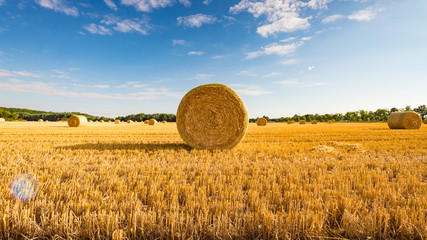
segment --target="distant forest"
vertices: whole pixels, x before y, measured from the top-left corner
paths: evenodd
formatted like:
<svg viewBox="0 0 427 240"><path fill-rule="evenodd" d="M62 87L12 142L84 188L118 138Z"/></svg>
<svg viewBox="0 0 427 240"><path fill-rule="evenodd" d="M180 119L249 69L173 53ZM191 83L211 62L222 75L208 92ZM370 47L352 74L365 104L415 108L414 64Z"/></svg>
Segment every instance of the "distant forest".
<svg viewBox="0 0 427 240"><path fill-rule="evenodd" d="M49 112L18 108L10 108L0 107L0 118L4 118L8 121L20 120L33 121L40 119L51 121L65 121L72 115L82 115L86 116L88 120L103 120L105 121L118 119L122 121L131 120L141 122L153 118L159 121L175 122L176 118L175 114L158 113L152 114L139 113L126 116L120 116L116 118L111 118L95 116L83 113L75 112ZM295 115L291 117L270 118L267 116L262 116L269 121L274 122L301 121L299 120L311 121L315 120L319 122L326 122L330 120L337 122L382 122L387 121L387 117L393 112L402 111L414 111L421 115L423 119L427 119L427 109L426 105L421 105L413 109L409 106L399 109L394 107L390 109L378 109L375 111L369 111L361 110L352 112L348 112L344 114L340 113L330 114L315 114ZM251 118L249 122L254 122L259 118Z"/></svg>

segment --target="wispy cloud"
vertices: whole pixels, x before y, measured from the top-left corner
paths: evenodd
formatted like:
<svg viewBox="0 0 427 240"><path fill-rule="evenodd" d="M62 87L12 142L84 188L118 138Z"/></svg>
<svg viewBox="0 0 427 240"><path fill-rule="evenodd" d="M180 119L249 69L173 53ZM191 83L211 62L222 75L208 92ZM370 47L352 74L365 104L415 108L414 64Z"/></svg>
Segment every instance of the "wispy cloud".
<svg viewBox="0 0 427 240"><path fill-rule="evenodd" d="M94 88L103 89L107 89L111 87L110 85L101 84L95 85L91 85L77 84L73 84L74 87L87 88Z"/></svg>
<svg viewBox="0 0 427 240"><path fill-rule="evenodd" d="M311 16L305 18L300 16L300 13L306 8L310 8L314 10L327 8L327 4L332 0L311 0L307 2L301 0L281 1L266 0L256 1L241 0L239 3L229 8L230 12L236 14L243 11L251 13L256 19L262 16L266 16L267 23L257 28L257 33L264 37L268 37L270 35L281 32L290 32L307 29L310 25L309 20Z"/></svg>
<svg viewBox="0 0 427 240"><path fill-rule="evenodd" d="M211 24L217 21L217 18L210 15L200 14L194 14L196 15L192 15L184 17L178 17L177 20L178 25L183 25L186 27L192 28L197 27L197 28L202 26L204 24Z"/></svg>
<svg viewBox="0 0 427 240"><path fill-rule="evenodd" d="M75 7L69 7L64 0L35 0L36 3L45 8L51 9L55 11L55 12L59 12L63 13L67 15L74 16L78 16L79 14L79 12L77 8Z"/></svg>
<svg viewBox="0 0 427 240"><path fill-rule="evenodd" d="M225 58L229 56L231 56L231 54L225 54L223 55L215 55L210 58L215 59L220 59Z"/></svg>
<svg viewBox="0 0 427 240"><path fill-rule="evenodd" d="M261 50L247 53L247 57L245 59L247 60L267 55L274 55L285 56L295 52L296 51L298 47L302 46L304 42L311 39L311 37L304 37L299 40L300 41L294 41L297 39L293 38L290 38L277 42L267 45L261 48ZM286 43L287 44L282 44L282 43Z"/></svg>
<svg viewBox="0 0 427 240"><path fill-rule="evenodd" d="M54 69L50 70L56 74L52 74L51 77L55 78L70 79L71 77L70 75L63 71L56 69Z"/></svg>
<svg viewBox="0 0 427 240"><path fill-rule="evenodd" d="M257 74L256 74L251 70L243 70L235 74L237 76L257 76Z"/></svg>
<svg viewBox="0 0 427 240"><path fill-rule="evenodd" d="M4 69L0 69L0 77L27 77L38 78L42 77L38 74L33 73L26 71L9 71Z"/></svg>
<svg viewBox="0 0 427 240"><path fill-rule="evenodd" d="M210 74L197 74L194 76L186 79L191 80L206 80L210 79L216 75Z"/></svg>
<svg viewBox="0 0 427 240"><path fill-rule="evenodd" d="M278 72L271 72L271 73L263 75L262 77L265 78L270 78L283 75L282 73Z"/></svg>
<svg viewBox="0 0 427 240"><path fill-rule="evenodd" d="M186 41L184 40L174 40L176 39L172 40L172 42L173 46L180 45L186 45Z"/></svg>
<svg viewBox="0 0 427 240"><path fill-rule="evenodd" d="M255 96L259 96L263 95L272 94L272 92L264 90L264 89L259 86L255 85L239 84L232 84L229 86L233 87L234 90L241 95Z"/></svg>
<svg viewBox="0 0 427 240"><path fill-rule="evenodd" d="M205 52L203 51L192 51L188 52L188 55L196 55L200 56L205 54Z"/></svg>
<svg viewBox="0 0 427 240"><path fill-rule="evenodd" d="M323 82L315 82L305 81L301 81L298 79L288 79L286 80L275 82L275 84L279 84L284 87L300 87L304 88L320 86L327 84Z"/></svg>
<svg viewBox="0 0 427 240"><path fill-rule="evenodd" d="M91 23L83 26L87 31L93 34L106 35L111 35L115 31L125 33L137 32L147 36L148 30L152 27L148 22L148 18L143 18L121 19L112 15L108 16L104 17L104 19L100 21L100 24Z"/></svg>
<svg viewBox="0 0 427 240"><path fill-rule="evenodd" d="M171 6L176 2L173 0L121 0L122 5L132 6L136 8L138 10L144 12L149 12L155 9L163 8ZM179 3L183 4L186 8L187 7L191 6L191 1L187 0L179 0Z"/></svg>
<svg viewBox="0 0 427 240"><path fill-rule="evenodd" d="M21 80L14 79L4 82L0 82L0 91L6 92L25 93L33 93L50 96L57 96L71 98L79 98L102 99L125 100L142 100L164 98L164 97L181 98L183 95L183 93L175 92L170 92L167 88L157 89L148 89L144 91L141 91L123 94L124 93L107 93L87 92L73 91L66 88L57 87L53 84L42 82L26 82Z"/></svg>
<svg viewBox="0 0 427 240"><path fill-rule="evenodd" d="M208 5L213 1L211 0L204 0L203 3L203 4Z"/></svg>
<svg viewBox="0 0 427 240"><path fill-rule="evenodd" d="M288 60L283 60L279 62L280 64L285 65L285 66L298 64L300 61L299 59L286 59Z"/></svg>
<svg viewBox="0 0 427 240"><path fill-rule="evenodd" d="M116 11L118 10L118 8L114 2L112 1L114 0L104 0L104 1L108 7Z"/></svg>
<svg viewBox="0 0 427 240"><path fill-rule="evenodd" d="M347 16L342 15L338 14L332 15L327 17L322 20L322 23L331 23L336 21L339 20L347 18L347 19L362 22L367 22L372 20L377 16L379 12L383 11L383 9L374 7L373 8L372 6L365 9L353 12L353 13Z"/></svg>

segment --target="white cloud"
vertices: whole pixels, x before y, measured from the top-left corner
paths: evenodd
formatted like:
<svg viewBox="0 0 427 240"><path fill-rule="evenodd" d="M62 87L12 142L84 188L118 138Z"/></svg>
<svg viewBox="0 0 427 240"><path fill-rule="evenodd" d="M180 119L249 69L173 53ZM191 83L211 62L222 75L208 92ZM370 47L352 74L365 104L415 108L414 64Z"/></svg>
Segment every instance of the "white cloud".
<svg viewBox="0 0 427 240"><path fill-rule="evenodd" d="M175 39L172 41L173 45L173 46L180 45L185 45L186 43L186 41L184 40L175 40Z"/></svg>
<svg viewBox="0 0 427 240"><path fill-rule="evenodd" d="M230 54L226 54L222 55L217 55L210 57L213 59L221 59L232 55Z"/></svg>
<svg viewBox="0 0 427 240"><path fill-rule="evenodd" d="M238 84L232 84L229 86L233 87L234 90L241 95L255 96L259 96L264 95L271 94L272 92L267 91L262 88L261 87L256 85Z"/></svg>
<svg viewBox="0 0 427 240"><path fill-rule="evenodd" d="M114 0L104 0L104 1L108 7L116 11L118 10L117 6L116 5L113 1Z"/></svg>
<svg viewBox="0 0 427 240"><path fill-rule="evenodd" d="M206 53L202 51L191 51L187 53L189 54L187 55L196 55L200 56Z"/></svg>
<svg viewBox="0 0 427 240"><path fill-rule="evenodd" d="M306 2L299 0L266 0L256 1L242 0L238 3L230 8L230 12L236 14L243 11L246 11L250 13L256 18L263 16L265 16L267 23L257 28L257 33L264 37L268 37L269 35L281 32L290 32L307 29L311 24L307 21L312 17L301 17L300 14L304 8L310 8L315 9L327 8L327 4L331 0L313 0Z"/></svg>
<svg viewBox="0 0 427 240"><path fill-rule="evenodd" d="M148 24L148 20L145 18L121 19L112 15L104 17L104 19L99 22L102 24L96 24L92 23L84 26L87 31L93 34L107 35L111 35L114 31L125 33L136 32L146 35L148 34L148 30L152 27Z"/></svg>
<svg viewBox="0 0 427 240"><path fill-rule="evenodd" d="M289 60L285 60L278 62L281 64L286 66L289 65L294 65L299 63L301 61L298 59L287 59Z"/></svg>
<svg viewBox="0 0 427 240"><path fill-rule="evenodd" d="M197 28L202 26L204 24L211 24L217 21L217 18L210 15L200 14L194 14L196 15L192 15L184 17L178 17L177 20L178 25L183 25L190 28L197 27Z"/></svg>
<svg viewBox="0 0 427 240"><path fill-rule="evenodd" d="M372 7L368 7L368 8L361 10L355 12L348 16L348 19L358 21L370 21L375 18L380 11L382 11L382 9L376 9Z"/></svg>
<svg viewBox="0 0 427 240"><path fill-rule="evenodd" d="M262 47L261 50L247 53L247 57L245 59L249 60L250 59L256 58L265 55L270 55L274 54L276 55L283 56L288 55L296 51L296 49L302 45L302 42L297 42L299 43L294 43L282 45L275 43Z"/></svg>
<svg viewBox="0 0 427 240"><path fill-rule="evenodd" d="M56 96L72 98L79 98L102 99L125 100L138 100L155 99L167 97L180 98L184 95L182 93L174 92L170 92L167 88L149 89L142 91L124 94L120 93L102 93L88 92L72 91L65 88L59 88L52 84L41 82L26 82L21 80L13 79L5 82L0 82L0 91L6 92L25 93L33 93L50 96Z"/></svg>
<svg viewBox="0 0 427 240"><path fill-rule="evenodd" d="M269 78L284 75L282 73L278 72L274 72L261 76L264 78Z"/></svg>
<svg viewBox="0 0 427 240"><path fill-rule="evenodd" d="M341 19L345 18L345 16L338 14L334 14L336 15L332 15L327 17L322 20L322 23L331 23Z"/></svg>
<svg viewBox="0 0 427 240"><path fill-rule="evenodd" d="M193 77L189 78L186 79L193 80L205 80L210 79L216 75L210 74L197 74Z"/></svg>
<svg viewBox="0 0 427 240"><path fill-rule="evenodd" d="M286 79L288 80L278 81L280 82L275 82L275 84L279 84L283 86L284 87L299 87L303 88L314 87L319 86L327 84L323 82L314 82L304 81L306 82L301 81L298 79Z"/></svg>
<svg viewBox="0 0 427 240"><path fill-rule="evenodd" d="M175 3L175 0L121 0L122 5L132 6L136 8L137 10L145 12L149 12L155 9L163 8L171 6ZM191 5L191 1L189 0L180 0L178 1L186 7L192 6Z"/></svg>
<svg viewBox="0 0 427 240"><path fill-rule="evenodd" d="M186 7L190 7L191 6L191 2L188 0L179 0L180 3Z"/></svg>
<svg viewBox="0 0 427 240"><path fill-rule="evenodd" d="M208 5L214 0L204 0L203 3L203 4Z"/></svg>
<svg viewBox="0 0 427 240"><path fill-rule="evenodd" d="M237 76L258 76L251 70L243 70L235 74Z"/></svg>
<svg viewBox="0 0 427 240"><path fill-rule="evenodd" d="M4 5L5 0L0 0L0 7L3 3Z"/></svg>
<svg viewBox="0 0 427 240"><path fill-rule="evenodd" d="M55 12L59 12L63 13L67 15L74 16L78 16L79 14L78 9L75 7L68 7L65 2L64 0L35 0L36 3L43 7L54 10Z"/></svg>
<svg viewBox="0 0 427 240"><path fill-rule="evenodd" d="M51 77L56 78L68 79L72 77L70 76L66 73L63 71L55 69L52 69L52 72L56 73L55 75L51 75Z"/></svg>
<svg viewBox="0 0 427 240"><path fill-rule="evenodd" d="M0 77L25 77L40 78L41 76L37 74L26 71L9 71L4 69L0 69Z"/></svg>
<svg viewBox="0 0 427 240"><path fill-rule="evenodd" d="M106 35L110 35L112 34L112 30L101 25L93 24L95 23L91 23L82 27L87 30L89 32L93 34Z"/></svg>

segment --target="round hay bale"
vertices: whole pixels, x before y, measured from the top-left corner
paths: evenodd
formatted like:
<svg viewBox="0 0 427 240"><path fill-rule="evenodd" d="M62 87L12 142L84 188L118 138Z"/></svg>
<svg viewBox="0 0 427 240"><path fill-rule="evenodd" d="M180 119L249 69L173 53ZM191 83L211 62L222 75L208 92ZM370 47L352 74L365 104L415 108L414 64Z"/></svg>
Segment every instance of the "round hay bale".
<svg viewBox="0 0 427 240"><path fill-rule="evenodd" d="M424 124L427 124L427 119L424 119Z"/></svg>
<svg viewBox="0 0 427 240"><path fill-rule="evenodd" d="M328 124L332 124L333 122L334 121L330 120L329 119Z"/></svg>
<svg viewBox="0 0 427 240"><path fill-rule="evenodd" d="M120 122L120 120L115 120L114 122L115 124L119 124Z"/></svg>
<svg viewBox="0 0 427 240"><path fill-rule="evenodd" d="M145 124L149 124L149 120L145 120L144 122Z"/></svg>
<svg viewBox="0 0 427 240"><path fill-rule="evenodd" d="M410 111L406 112L394 112L389 115L387 122L390 129L418 129L421 127L422 121L420 115L414 112L408 112Z"/></svg>
<svg viewBox="0 0 427 240"><path fill-rule="evenodd" d="M73 115L68 119L68 123L69 127L81 127L86 125L87 123L87 118L85 116L81 115Z"/></svg>
<svg viewBox="0 0 427 240"><path fill-rule="evenodd" d="M43 122L43 119L38 119L38 122Z"/></svg>
<svg viewBox="0 0 427 240"><path fill-rule="evenodd" d="M291 120L292 121L288 121L287 124L293 124L295 122Z"/></svg>
<svg viewBox="0 0 427 240"><path fill-rule="evenodd" d="M300 122L298 123L302 124L306 124L306 121L304 120L300 120Z"/></svg>
<svg viewBox="0 0 427 240"><path fill-rule="evenodd" d="M111 123L113 121L109 120L108 119L108 123Z"/></svg>
<svg viewBox="0 0 427 240"><path fill-rule="evenodd" d="M0 123L4 123L5 121L5 119L4 118L0 118Z"/></svg>
<svg viewBox="0 0 427 240"><path fill-rule="evenodd" d="M259 118L256 122L257 126L266 126L268 122L267 121L265 118Z"/></svg>
<svg viewBox="0 0 427 240"><path fill-rule="evenodd" d="M310 123L315 124L319 123L315 120L314 120Z"/></svg>
<svg viewBox="0 0 427 240"><path fill-rule="evenodd" d="M197 87L188 92L183 98L179 105L176 117L176 122L179 134L188 145L196 149L231 149L241 142L245 135L248 127L248 114L245 105L239 96L234 90L227 86L222 84L205 84Z"/></svg>
<svg viewBox="0 0 427 240"><path fill-rule="evenodd" d="M149 125L155 125L157 122L157 120L152 118L152 119L149 120Z"/></svg>
<svg viewBox="0 0 427 240"><path fill-rule="evenodd" d="M160 122L164 124L167 122L165 121Z"/></svg>
<svg viewBox="0 0 427 240"><path fill-rule="evenodd" d="M87 121L91 123L94 121L92 120Z"/></svg>
<svg viewBox="0 0 427 240"><path fill-rule="evenodd" d="M132 120L127 120L127 124L128 122L129 124L133 122Z"/></svg>
<svg viewBox="0 0 427 240"><path fill-rule="evenodd" d="M104 123L104 120L100 120L100 123Z"/></svg>

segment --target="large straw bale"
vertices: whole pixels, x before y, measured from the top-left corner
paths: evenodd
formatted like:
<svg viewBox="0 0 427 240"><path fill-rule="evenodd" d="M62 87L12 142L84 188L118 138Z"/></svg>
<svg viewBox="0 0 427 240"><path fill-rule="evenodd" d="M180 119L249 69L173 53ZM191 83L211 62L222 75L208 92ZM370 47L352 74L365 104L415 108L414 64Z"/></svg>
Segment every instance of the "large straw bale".
<svg viewBox="0 0 427 240"><path fill-rule="evenodd" d="M68 122L69 127L79 127L86 126L87 122L88 122L86 117L82 115L71 115L73 116L69 117Z"/></svg>
<svg viewBox="0 0 427 240"><path fill-rule="evenodd" d="M422 120L419 114L418 114L414 112L409 111L405 112L394 112L389 115L387 122L390 129L418 129L420 128L422 124Z"/></svg>
<svg viewBox="0 0 427 240"><path fill-rule="evenodd" d="M265 118L259 118L256 122L257 126L266 126L268 122L267 121Z"/></svg>
<svg viewBox="0 0 427 240"><path fill-rule="evenodd" d="M152 118L152 119L149 120L149 125L153 125L157 124L157 120Z"/></svg>
<svg viewBox="0 0 427 240"><path fill-rule="evenodd" d="M190 91L184 96L179 105L176 117L176 122L179 134L187 144L196 149L230 149L236 146L245 136L248 126L248 114L245 106L243 102L236 92L228 86L221 84L206 84L195 88Z"/></svg>

